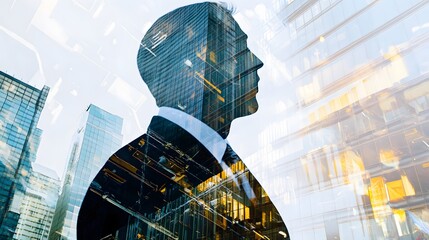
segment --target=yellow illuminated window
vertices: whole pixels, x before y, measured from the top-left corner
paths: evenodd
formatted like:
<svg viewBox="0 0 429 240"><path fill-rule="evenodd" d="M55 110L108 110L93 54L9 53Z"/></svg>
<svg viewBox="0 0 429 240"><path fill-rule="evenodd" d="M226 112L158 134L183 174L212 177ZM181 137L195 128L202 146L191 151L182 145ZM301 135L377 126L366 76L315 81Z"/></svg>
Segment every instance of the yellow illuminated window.
<svg viewBox="0 0 429 240"><path fill-rule="evenodd" d="M338 104L337 103L337 99L334 99L329 102L329 106L332 112L334 112L338 110L339 110Z"/></svg>
<svg viewBox="0 0 429 240"><path fill-rule="evenodd" d="M385 190L385 186L383 177L373 177L375 178L371 178L370 183L370 194L369 194L372 207L383 206L387 201L387 196Z"/></svg>
<svg viewBox="0 0 429 240"><path fill-rule="evenodd" d="M319 108L319 113L320 119L322 119L326 118L327 114L326 108L327 107L323 106Z"/></svg>
<svg viewBox="0 0 429 240"><path fill-rule="evenodd" d="M342 95L340 98L340 102L341 108L343 108L349 105L349 101L346 94Z"/></svg>
<svg viewBox="0 0 429 240"><path fill-rule="evenodd" d="M219 122L224 123L225 121L223 117L219 117Z"/></svg>
<svg viewBox="0 0 429 240"><path fill-rule="evenodd" d="M399 157L397 156L396 155L394 151L390 149L381 149L379 153L379 155L381 163L386 164L384 165L396 167L399 165Z"/></svg>
<svg viewBox="0 0 429 240"><path fill-rule="evenodd" d="M245 207L245 217L244 215L245 219L249 219L250 217L250 211L249 207Z"/></svg>
<svg viewBox="0 0 429 240"><path fill-rule="evenodd" d="M216 63L216 56L215 52L211 51L210 54L210 58L211 62Z"/></svg>
<svg viewBox="0 0 429 240"><path fill-rule="evenodd" d="M313 112L309 114L309 118L310 124L315 123L317 119L316 120L316 116L314 112Z"/></svg>
<svg viewBox="0 0 429 240"><path fill-rule="evenodd" d="M358 100L358 96L356 87L353 87L347 95L348 95L348 98L350 101L352 103Z"/></svg>
<svg viewBox="0 0 429 240"><path fill-rule="evenodd" d="M225 100L221 95L217 95L217 99L222 102L225 102Z"/></svg>
<svg viewBox="0 0 429 240"><path fill-rule="evenodd" d="M402 182L405 192L406 196L414 196L415 194L415 190L412 184L409 180L407 176L406 175L402 175L401 178Z"/></svg>
<svg viewBox="0 0 429 240"><path fill-rule="evenodd" d="M386 187L389 195L389 200L392 202L400 200L404 200L403 199L405 195L405 191L403 185L402 180L398 180L394 181L386 183Z"/></svg>

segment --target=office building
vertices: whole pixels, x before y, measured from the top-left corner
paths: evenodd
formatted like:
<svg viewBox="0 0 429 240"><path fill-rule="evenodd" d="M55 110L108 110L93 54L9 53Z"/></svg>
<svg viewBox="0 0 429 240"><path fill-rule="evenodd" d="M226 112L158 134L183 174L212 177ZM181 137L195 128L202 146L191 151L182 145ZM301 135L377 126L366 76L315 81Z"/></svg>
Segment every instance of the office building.
<svg viewBox="0 0 429 240"><path fill-rule="evenodd" d="M75 135L75 139L72 145L70 156L60 196L58 200L52 225L48 239L76 239L76 226L77 216L84 196L91 182L106 161L121 145L122 138L121 134L123 119L91 104L86 110L82 119L82 123Z"/></svg>
<svg viewBox="0 0 429 240"><path fill-rule="evenodd" d="M28 187L20 207L20 216L17 227L15 232L14 239L20 240L23 239L48 239L49 232L55 210L60 188L60 182L59 178L53 170L52 170L35 163L32 166L32 171L30 175Z"/></svg>
<svg viewBox="0 0 429 240"><path fill-rule="evenodd" d="M429 2L420 0L407 1L395 0L361 1L319 0L277 1L279 9L277 14L283 26L272 30L269 41L274 49L271 53L285 65L285 82L290 82L293 90L289 97L292 103L287 110L288 118L274 124L260 136L267 143L264 149L253 156L255 162L264 156L271 165L265 168L266 176L259 181L269 183L271 195L288 227L292 239L424 239L428 238L429 206L429 63L427 56L429 49Z"/></svg>
<svg viewBox="0 0 429 240"><path fill-rule="evenodd" d="M48 94L49 88L45 86L40 90L21 81L3 72L0 72L0 239L11 239L14 235L20 214L20 206L25 195L26 184L31 170L31 161L34 161L35 156L40 138L41 131L36 129L37 124Z"/></svg>

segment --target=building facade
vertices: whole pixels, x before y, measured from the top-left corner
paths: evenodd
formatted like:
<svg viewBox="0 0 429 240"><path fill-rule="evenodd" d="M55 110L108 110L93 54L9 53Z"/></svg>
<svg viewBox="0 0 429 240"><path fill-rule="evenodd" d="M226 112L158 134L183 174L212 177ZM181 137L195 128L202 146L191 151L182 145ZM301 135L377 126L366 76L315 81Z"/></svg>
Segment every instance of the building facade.
<svg viewBox="0 0 429 240"><path fill-rule="evenodd" d="M122 143L122 135L121 135L123 119L91 104L87 109L82 119L82 124L76 133L63 183L61 195L58 200L53 221L49 235L49 239L76 239L76 226L77 216L84 196L91 182L108 157L120 147Z"/></svg>
<svg viewBox="0 0 429 240"><path fill-rule="evenodd" d="M20 240L29 239L48 239L50 227L51 226L60 189L60 181L55 172L47 168L37 164L33 164L29 180L29 186L26 191L23 201L20 207L20 216L17 227L15 232L14 239Z"/></svg>
<svg viewBox="0 0 429 240"><path fill-rule="evenodd" d="M27 186L28 179L31 171L31 161L34 161L40 139L41 131L36 128L40 115L45 103L50 88L45 86L40 90L25 83L5 73L0 72L0 177L0 239L12 239L15 232L20 214L20 206L24 197Z"/></svg>
<svg viewBox="0 0 429 240"><path fill-rule="evenodd" d="M420 0L408 1L393 0L365 1L317 0L277 1L279 8L277 15L283 25L273 30L270 41L275 49L271 54L284 63L286 80L294 87L290 95L291 104L287 112L288 118L274 124L261 137L267 144L265 150L254 154L253 162L264 156L271 164L260 181L268 183L272 186L268 191L276 194L271 196L278 207L293 239L426 239L429 235L429 144L429 62L426 56L429 51L429 2Z"/></svg>

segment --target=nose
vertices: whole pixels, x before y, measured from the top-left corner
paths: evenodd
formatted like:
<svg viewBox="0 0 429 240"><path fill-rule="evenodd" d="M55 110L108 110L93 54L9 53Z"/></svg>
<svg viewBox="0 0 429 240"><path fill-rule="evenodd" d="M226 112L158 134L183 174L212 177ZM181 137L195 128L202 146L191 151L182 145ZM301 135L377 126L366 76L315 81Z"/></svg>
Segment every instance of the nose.
<svg viewBox="0 0 429 240"><path fill-rule="evenodd" d="M263 63L255 54L254 55L252 51L251 53L253 57L254 66L258 69L263 67L264 64Z"/></svg>

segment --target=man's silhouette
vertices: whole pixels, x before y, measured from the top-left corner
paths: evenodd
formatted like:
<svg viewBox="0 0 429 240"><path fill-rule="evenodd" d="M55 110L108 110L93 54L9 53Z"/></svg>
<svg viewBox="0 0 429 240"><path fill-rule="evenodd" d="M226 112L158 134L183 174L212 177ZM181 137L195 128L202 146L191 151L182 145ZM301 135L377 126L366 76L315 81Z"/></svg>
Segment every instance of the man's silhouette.
<svg viewBox="0 0 429 240"><path fill-rule="evenodd" d="M240 219L238 215L233 220L231 209L213 210L225 220L220 225L223 230L206 230L206 237L213 238L216 234L224 239L250 236L255 231L263 231L256 226L261 222L262 194L263 190L225 140L228 135L231 123L236 118L254 113L258 107L256 99L259 78L256 71L264 64L247 48L247 37L234 20L229 10L219 4L205 2L179 8L159 18L147 32L141 43L137 58L140 74L155 98L160 110L158 116L154 116L146 133L125 146L112 155L97 175L88 190L79 213L77 229L78 239L99 239L111 235L126 239L131 237L122 234L120 229L129 228L134 223L138 223L136 232L141 239L151 229L155 229L156 234L150 235L157 239L176 238L179 231L173 227L163 226L154 220L153 216L160 218L162 212L170 213L176 211L181 214L178 218L181 227L191 232L181 231L181 237L190 239L199 237L192 232L204 231L190 227L188 213L193 216L197 211L204 212L204 208L209 208L207 202L215 199L199 198L203 184L218 175L223 179L229 179L244 207L252 209ZM170 205L182 198L188 199L188 210L172 210ZM277 237L279 230L286 232L286 228L278 215L276 230ZM202 210L190 206L192 202L196 202ZM244 222L245 217L249 222L246 227ZM277 212L272 205L272 211Z"/></svg>

